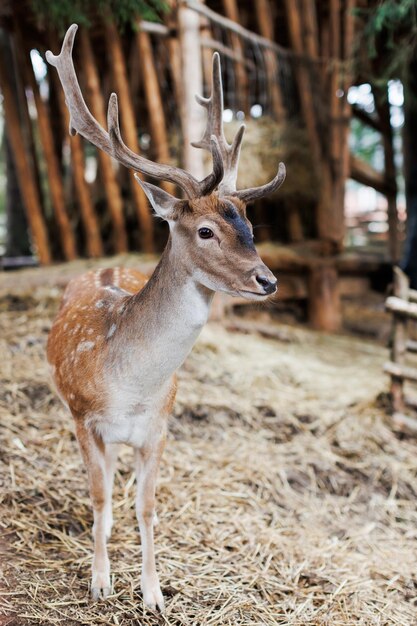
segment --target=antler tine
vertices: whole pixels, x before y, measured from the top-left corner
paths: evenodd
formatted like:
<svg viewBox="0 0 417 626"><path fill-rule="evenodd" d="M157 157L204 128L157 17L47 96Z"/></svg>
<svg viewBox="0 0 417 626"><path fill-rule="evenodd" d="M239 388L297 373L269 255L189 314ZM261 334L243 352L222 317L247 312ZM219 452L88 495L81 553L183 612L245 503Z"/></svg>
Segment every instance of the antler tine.
<svg viewBox="0 0 417 626"><path fill-rule="evenodd" d="M280 162L279 165L277 174L272 181L262 186L237 191L231 194L233 197L237 197L244 202L248 203L272 193L278 189L284 182L286 175L286 169L284 163Z"/></svg>
<svg viewBox="0 0 417 626"><path fill-rule="evenodd" d="M192 143L195 148L210 149L209 139L212 135L216 136L218 141L224 166L224 177L219 186L219 195L237 197L246 203L265 196L277 190L285 180L286 172L284 163L280 163L277 174L272 181L262 186L236 191L236 185L240 152L245 126L241 126L238 130L231 145L227 141L224 135L223 122L223 90L221 74L220 56L216 51L213 56L212 85L211 94L208 99L198 95L196 97L197 102L207 110L207 123L205 131L200 141Z"/></svg>
<svg viewBox="0 0 417 626"><path fill-rule="evenodd" d="M207 110L207 123L205 131L201 140L197 142L192 142L193 147L210 150L210 142L212 135L217 138L224 166L224 176L222 181L219 186L219 192L223 195L227 195L236 191L237 170L241 144L245 128L244 124L240 127L231 145L227 141L224 135L223 124L223 111L224 107L220 57L217 51L213 54L212 83L211 94L208 99L196 94L196 101Z"/></svg>
<svg viewBox="0 0 417 626"><path fill-rule="evenodd" d="M106 152L111 152L111 146L108 135L91 114L86 105L80 89L73 64L72 53L74 41L78 26L74 23L68 29L63 42L60 54L55 56L51 51L46 51L46 58L49 64L53 65L57 69L60 80L64 90L67 105L70 115L69 131L72 136L77 132L101 149Z"/></svg>
<svg viewBox="0 0 417 626"><path fill-rule="evenodd" d="M213 160L213 170L206 178L201 181L197 181L192 175L179 168L172 167L172 166L149 162L152 166L152 174L143 168L139 169L138 164L138 160L143 161L144 159L129 149L123 141L120 131L118 109L118 101L116 93L112 93L109 100L107 120L108 124L110 141L112 148L112 153L115 158L119 160L123 160L124 164L133 169L138 169L144 173L179 185L186 193L189 198L194 198L203 196L208 194L216 188L223 177L224 172L220 149L216 138L211 138L210 145L210 150Z"/></svg>
<svg viewBox="0 0 417 626"><path fill-rule="evenodd" d="M47 61L56 68L65 94L66 101L70 114L70 134L78 133L126 166L151 177L172 182L180 186L189 198L200 197L213 191L220 181L223 175L223 167L218 165L221 158L219 146L216 142L210 142L213 158L213 172L202 181L198 181L193 175L180 168L164 164L155 163L131 151L124 143L121 137L118 116L118 106L116 93L111 95L108 107L108 120L109 132L106 132L91 114L84 100L78 81L73 63L72 52L75 36L78 26L74 23L66 33L60 54L54 56L51 51L47 51L46 56Z"/></svg>

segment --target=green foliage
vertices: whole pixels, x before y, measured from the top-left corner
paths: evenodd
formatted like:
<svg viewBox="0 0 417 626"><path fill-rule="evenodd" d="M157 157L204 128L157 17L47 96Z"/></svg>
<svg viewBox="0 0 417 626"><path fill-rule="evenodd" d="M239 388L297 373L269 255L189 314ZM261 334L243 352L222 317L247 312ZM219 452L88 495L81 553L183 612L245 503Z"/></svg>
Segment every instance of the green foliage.
<svg viewBox="0 0 417 626"><path fill-rule="evenodd" d="M168 6L165 0L38 0L30 0L36 16L40 22L49 24L55 27L61 32L65 31L72 23L90 27L98 15L113 19L119 28L123 29L127 26L135 27L135 23L138 17L152 21L160 21L160 15L168 10Z"/></svg>
<svg viewBox="0 0 417 626"><path fill-rule="evenodd" d="M417 0L382 0L370 9L363 9L359 8L355 11L356 15L364 20L364 28L360 38L365 44L368 57L371 62L379 59L379 64L372 63L372 67L364 68L364 55L358 54L358 62L361 66L360 70L367 70L375 84L386 85L387 81L393 79L399 79L406 83L409 63L417 48Z"/></svg>
<svg viewBox="0 0 417 626"><path fill-rule="evenodd" d="M350 145L352 153L359 157L364 161L368 163L377 169L381 169L381 165L383 165L383 152L381 144L381 134L354 117L352 117L350 128Z"/></svg>

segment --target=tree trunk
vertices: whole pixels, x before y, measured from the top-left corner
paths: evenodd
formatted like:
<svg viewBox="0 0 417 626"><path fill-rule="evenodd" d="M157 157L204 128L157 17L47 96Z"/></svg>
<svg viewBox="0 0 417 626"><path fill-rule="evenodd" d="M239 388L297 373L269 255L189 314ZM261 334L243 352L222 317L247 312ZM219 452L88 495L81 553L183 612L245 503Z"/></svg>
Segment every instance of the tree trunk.
<svg viewBox="0 0 417 626"><path fill-rule="evenodd" d="M6 200L7 232L5 257L29 256L32 254L30 244L25 208L22 199L8 139L5 136L5 144L6 178Z"/></svg>
<svg viewBox="0 0 417 626"><path fill-rule="evenodd" d="M410 287L417 290L417 57L411 61L409 72L409 80L408 87L405 91L405 119L403 135L404 139L404 169L406 189L407 217L407 236L403 259L401 266L404 271L408 276L410 281Z"/></svg>
<svg viewBox="0 0 417 626"><path fill-rule="evenodd" d="M3 33L1 37L0 72L0 87L2 91L5 123L18 179L20 192L24 201L26 213L37 254L41 263L46 264L50 263L51 257L45 224L34 175L27 152L22 131L22 126L16 106L15 94L13 90L13 79L11 79L10 64L9 66L3 50L7 50L9 38Z"/></svg>

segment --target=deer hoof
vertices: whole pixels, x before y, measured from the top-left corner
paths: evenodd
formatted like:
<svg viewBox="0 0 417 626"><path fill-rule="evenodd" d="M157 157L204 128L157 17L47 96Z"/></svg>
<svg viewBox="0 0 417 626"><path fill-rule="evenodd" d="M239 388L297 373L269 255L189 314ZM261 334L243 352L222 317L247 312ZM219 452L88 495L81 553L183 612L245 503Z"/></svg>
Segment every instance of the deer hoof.
<svg viewBox="0 0 417 626"><path fill-rule="evenodd" d="M158 582L152 585L142 584L143 601L145 605L148 609L155 610L158 608L163 613L165 608L163 596Z"/></svg>
<svg viewBox="0 0 417 626"><path fill-rule="evenodd" d="M97 601L101 598L105 599L109 596L111 592L110 577L106 574L94 574L91 587L91 596L93 601Z"/></svg>

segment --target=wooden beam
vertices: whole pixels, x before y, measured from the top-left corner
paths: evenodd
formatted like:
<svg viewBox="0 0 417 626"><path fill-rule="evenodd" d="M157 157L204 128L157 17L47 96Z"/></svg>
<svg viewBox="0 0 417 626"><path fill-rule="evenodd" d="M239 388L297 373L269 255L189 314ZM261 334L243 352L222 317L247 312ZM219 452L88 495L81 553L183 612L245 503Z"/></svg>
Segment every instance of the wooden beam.
<svg viewBox="0 0 417 626"><path fill-rule="evenodd" d="M385 177L388 191L386 195L388 207L388 223L389 227L388 236L388 244L390 259L394 265L399 262L401 253L401 243L399 237L399 220L397 208L397 193L396 170L393 140L393 130L391 124L391 112L388 97L388 89L384 88L383 90L373 87L374 100L381 124L384 153Z"/></svg>
<svg viewBox="0 0 417 626"><path fill-rule="evenodd" d="M394 412L392 419L392 422L394 430L413 436L417 435L417 419L409 416L401 412Z"/></svg>
<svg viewBox="0 0 417 626"><path fill-rule="evenodd" d="M62 176L58 159L55 151L53 135L48 111L45 103L41 98L38 85L30 58L30 52L29 48L25 48L24 42L19 37L19 44L23 52L22 57L23 65L23 69L26 81L32 91L37 112L37 116L39 136L46 165L49 189L51 195L52 205L59 233L61 244L65 259L69 261L74 260L77 256L76 244L74 235L66 207L64 190L62 180Z"/></svg>
<svg viewBox="0 0 417 626"><path fill-rule="evenodd" d="M139 53L139 57L141 64L145 95L149 118L151 135L157 161L161 163L168 163L170 159L168 134L161 92L154 60L150 37L148 33L139 30L136 34L136 42ZM162 185L167 192L173 194L175 193L175 185L165 180Z"/></svg>
<svg viewBox="0 0 417 626"><path fill-rule="evenodd" d="M108 55L108 61L111 68L114 85L119 98L120 108L121 127L127 146L138 155L140 153L134 111L129 86L126 67L120 35L113 22L105 21L105 36ZM144 252L154 252L154 231L153 220L146 197L134 177L134 172L129 170L130 187L139 222L141 243Z"/></svg>
<svg viewBox="0 0 417 626"><path fill-rule="evenodd" d="M184 0L184 5L196 12L206 16L213 22L224 28L236 33L241 37L253 43L273 50L285 56L288 56L288 51L283 47L274 42L247 29L230 19L220 15L206 6L194 0Z"/></svg>
<svg viewBox="0 0 417 626"><path fill-rule="evenodd" d="M123 201L112 163L111 157L98 148L97 155L101 172L103 185L106 196L107 203L113 228L112 239L115 252L122 253L128 251L128 244L123 211ZM101 90L99 78L89 36L85 28L80 28L80 46L83 59L83 70L85 78L87 101L93 116L102 127L106 128L107 124L104 101Z"/></svg>
<svg viewBox="0 0 417 626"><path fill-rule="evenodd" d="M20 189L26 209L28 220L37 254L42 264L49 264L51 260L51 254L46 229L39 197L32 169L29 163L20 123L11 85L8 70L4 62L3 50L0 50L0 87L3 97L3 105L7 129L7 134L10 144L16 169Z"/></svg>
<svg viewBox="0 0 417 626"><path fill-rule="evenodd" d="M389 361L385 363L384 368L384 372L395 378L417 382L417 368L410 367Z"/></svg>
<svg viewBox="0 0 417 626"><path fill-rule="evenodd" d="M393 331L391 351L391 360L398 367L404 366L406 355L407 331L407 318L403 316L394 315L393 324ZM392 397L394 411L401 412L405 409L405 402L403 386L403 378L391 372L391 381L390 390ZM393 270L394 274L394 293L395 299L404 302L408 300L409 285L408 278L397 265Z"/></svg>
<svg viewBox="0 0 417 626"><path fill-rule="evenodd" d="M333 204L331 172L327 162L325 161L322 149L321 140L316 121L315 106L311 81L311 75L305 62L298 61L295 66L295 70L303 117L308 137L319 186L319 198L317 212L317 229L319 236L322 240L334 242L339 245L342 238L342 234L339 223L335 219L335 212ZM286 14L292 48L300 58L304 56L304 46L302 34L302 28L298 3L291 0L285 0ZM309 64L315 61L309 56Z"/></svg>
<svg viewBox="0 0 417 626"><path fill-rule="evenodd" d="M343 36L342 55L343 63L340 69L341 73L341 83L342 95L339 101L340 110L339 125L341 152L341 166L339 186L338 190L341 215L343 222L343 226L345 226L344 214L346 182L349 175L349 161L350 149L349 145L350 123L352 115L352 109L348 99L348 92L353 80L353 67L354 61L353 57L355 48L354 44L355 30L355 18L354 11L357 0L345 0L345 5L343 15Z"/></svg>
<svg viewBox="0 0 417 626"><path fill-rule="evenodd" d="M276 52L268 48L264 48L264 54L265 64L267 72L269 90L271 95L273 113L277 121L282 121L286 116L280 85L279 68L278 58ZM262 36L274 42L274 22L272 13L270 0L255 0L255 8L259 30Z"/></svg>
<svg viewBox="0 0 417 626"><path fill-rule="evenodd" d="M350 153L350 177L363 185L369 186L381 193L385 195L389 192L389 186L383 173L376 170L370 165L358 157Z"/></svg>
<svg viewBox="0 0 417 626"><path fill-rule="evenodd" d="M145 20L138 20L136 24L139 31L151 34L159 35L165 37L169 35L170 29L165 25L154 22L150 22Z"/></svg>
<svg viewBox="0 0 417 626"><path fill-rule="evenodd" d="M249 97L249 85L248 78L245 67L239 63L234 63L238 97L239 105L246 114L248 114L250 106ZM238 6L236 0L223 0L223 6L226 14L229 19L238 24L240 24L240 18ZM232 48L238 56L244 56L244 48L239 35L232 31L230 34Z"/></svg>
<svg viewBox="0 0 417 626"><path fill-rule="evenodd" d="M340 180L341 172L341 136L339 126L340 111L339 111L340 99L337 94L338 89L341 87L340 80L339 62L341 57L341 40L340 33L341 27L340 12L341 14L340 0L330 0L330 53L329 66L330 76L329 97L330 107L329 132L329 149L331 157L331 163L333 171L333 176L336 181ZM336 191L333 199L336 204L340 199Z"/></svg>
<svg viewBox="0 0 417 626"><path fill-rule="evenodd" d="M382 132L382 128L380 120L372 116L365 111L357 105L353 103L352 110L353 116L364 124L370 127L379 132Z"/></svg>
<svg viewBox="0 0 417 626"><path fill-rule="evenodd" d="M414 354L417 354L417 341L412 340L408 340L406 343L406 350Z"/></svg>
<svg viewBox="0 0 417 626"><path fill-rule="evenodd" d="M83 145L81 136L77 134L69 136L69 141L71 153L71 159L72 173L76 195L85 237L87 256L93 258L103 256L104 252L101 234L99 224L91 198L90 191L86 182L84 173L85 167ZM60 115L64 123L63 126L68 129L70 125L70 116L65 102L64 93L56 71L52 68L48 66L48 76L50 83L50 90L53 86L58 104ZM54 31L48 31L49 46L51 50L60 50L60 45Z"/></svg>
<svg viewBox="0 0 417 626"><path fill-rule="evenodd" d="M334 332L340 329L342 320L341 315L339 286L338 285L338 274L335 264L331 263L316 263L311 266L308 281L308 286L309 294L308 301L309 321L314 328L330 332Z"/></svg>
<svg viewBox="0 0 417 626"><path fill-rule="evenodd" d="M200 20L198 14L187 8L187 3L183 3L178 8L179 44L180 42L181 56L182 96L183 100L182 115L183 164L185 169L199 179L203 178L205 174L203 151L194 148L190 145L192 141L198 141L203 135L205 125L204 110L195 104L195 94L202 94L203 90L202 61L200 39Z"/></svg>
<svg viewBox="0 0 417 626"><path fill-rule="evenodd" d="M239 54L229 47L214 39L207 37L201 37L201 45L203 48L207 48L211 50L216 50L225 56L238 63L242 63L248 69L252 71L256 70L255 64L249 59L247 59ZM211 54L210 56L210 76L211 74Z"/></svg>
<svg viewBox="0 0 417 626"><path fill-rule="evenodd" d="M392 296L386 299L385 305L386 309L390 310L399 315L412 318L417 320L417 303L411 303L404 300L395 296Z"/></svg>

